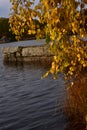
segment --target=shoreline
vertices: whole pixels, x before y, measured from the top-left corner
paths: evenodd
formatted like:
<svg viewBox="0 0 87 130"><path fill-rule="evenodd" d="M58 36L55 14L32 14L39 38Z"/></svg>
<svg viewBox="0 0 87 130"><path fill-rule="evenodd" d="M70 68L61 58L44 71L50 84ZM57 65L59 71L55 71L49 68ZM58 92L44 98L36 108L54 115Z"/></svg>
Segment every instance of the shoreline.
<svg viewBox="0 0 87 130"><path fill-rule="evenodd" d="M32 46L24 46L8 47L3 47L2 50L2 55L3 63L8 63L6 64L13 63L28 63L26 64L34 63L49 64L47 63L51 64L52 60L54 55L50 52L49 47L46 45L40 45L38 46L34 45Z"/></svg>

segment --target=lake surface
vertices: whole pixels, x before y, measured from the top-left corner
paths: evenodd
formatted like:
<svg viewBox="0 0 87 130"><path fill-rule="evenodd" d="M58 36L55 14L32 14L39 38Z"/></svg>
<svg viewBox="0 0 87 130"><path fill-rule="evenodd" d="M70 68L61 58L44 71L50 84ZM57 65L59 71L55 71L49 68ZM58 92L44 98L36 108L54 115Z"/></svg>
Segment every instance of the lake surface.
<svg viewBox="0 0 87 130"><path fill-rule="evenodd" d="M44 66L32 65L14 66L10 64L11 65L4 65L2 62L1 48L5 46L20 46L44 44L44 41L37 41L33 40L31 41L24 41L11 43L5 44L0 44L0 130L65 130L67 122L63 111L63 106L65 98L65 88L64 81L62 75L56 80L53 80L51 75L50 75L45 79L41 79L42 74L46 73L46 68L42 67Z"/></svg>

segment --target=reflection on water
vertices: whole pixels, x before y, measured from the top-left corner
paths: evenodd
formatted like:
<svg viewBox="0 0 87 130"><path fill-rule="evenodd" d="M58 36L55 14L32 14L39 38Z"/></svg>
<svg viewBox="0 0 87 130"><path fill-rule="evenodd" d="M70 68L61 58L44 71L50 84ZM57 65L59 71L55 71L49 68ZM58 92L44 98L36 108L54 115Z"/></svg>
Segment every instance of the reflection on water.
<svg viewBox="0 0 87 130"><path fill-rule="evenodd" d="M62 75L60 75L60 78L56 80L53 80L51 75L50 75L45 79L41 79L41 75L45 73L47 69L48 68L38 65L39 66L33 65L8 65L4 65L2 64L1 53L0 56L0 129L3 130L65 130L66 124L66 120L63 111L63 107L65 95L65 90L64 81ZM13 45L15 44L11 43L10 44L6 44L6 46L15 46ZM0 47L5 46L5 44L1 44ZM31 41L34 42L35 44L35 41ZM16 45L18 44L17 42Z"/></svg>

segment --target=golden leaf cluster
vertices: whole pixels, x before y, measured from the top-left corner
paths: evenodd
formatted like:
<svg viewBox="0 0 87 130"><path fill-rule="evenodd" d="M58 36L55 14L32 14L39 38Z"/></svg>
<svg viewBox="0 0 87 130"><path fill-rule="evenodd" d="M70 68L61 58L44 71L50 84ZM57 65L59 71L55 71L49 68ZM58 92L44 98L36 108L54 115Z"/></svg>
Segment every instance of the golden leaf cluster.
<svg viewBox="0 0 87 130"><path fill-rule="evenodd" d="M37 38L41 38L45 37L47 42L50 43L51 41L50 47L50 51L54 53L54 56L51 68L50 68L49 72L46 73L46 76L50 73L54 75L58 75L58 72L63 72L66 77L78 76L79 74L80 73L86 70L87 70L87 44L84 39L87 35L87 32L85 26L85 18L84 13L82 10L78 10L78 6L82 8L83 6L79 5L81 4L75 0L40 0L38 4L36 5L33 3L36 1L26 0L11 0L12 4L12 9L9 20L11 29L19 40L22 34L26 31L29 35L31 34L35 34ZM37 24L35 24L35 20L38 20ZM82 0L85 2L86 4L86 0Z"/></svg>

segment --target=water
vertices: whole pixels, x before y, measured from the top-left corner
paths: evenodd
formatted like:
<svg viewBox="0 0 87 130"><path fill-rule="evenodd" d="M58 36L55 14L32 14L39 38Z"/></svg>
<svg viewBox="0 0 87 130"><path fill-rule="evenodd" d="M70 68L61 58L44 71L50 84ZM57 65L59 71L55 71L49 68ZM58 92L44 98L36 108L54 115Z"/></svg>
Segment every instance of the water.
<svg viewBox="0 0 87 130"><path fill-rule="evenodd" d="M63 106L65 95L65 89L63 77L60 74L60 78L54 81L50 75L45 79L41 79L41 75L45 73L47 69L41 66L35 65L14 66L10 64L11 65L3 65L2 60L1 52L1 48L4 46L20 46L33 45L44 44L44 40L39 42L33 40L31 41L26 41L19 43L18 42L6 44L0 44L0 130L65 130L66 125L66 121L65 116L63 112Z"/></svg>

